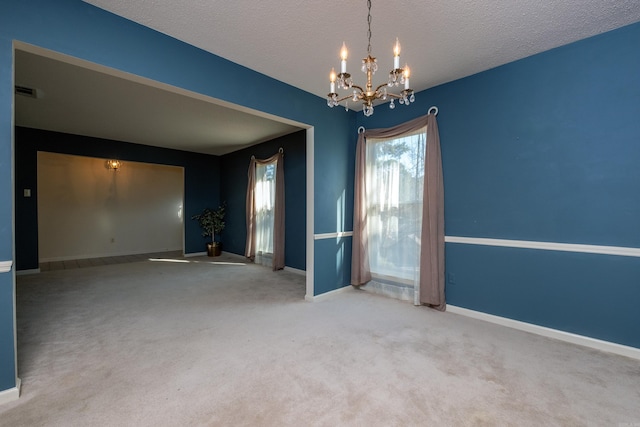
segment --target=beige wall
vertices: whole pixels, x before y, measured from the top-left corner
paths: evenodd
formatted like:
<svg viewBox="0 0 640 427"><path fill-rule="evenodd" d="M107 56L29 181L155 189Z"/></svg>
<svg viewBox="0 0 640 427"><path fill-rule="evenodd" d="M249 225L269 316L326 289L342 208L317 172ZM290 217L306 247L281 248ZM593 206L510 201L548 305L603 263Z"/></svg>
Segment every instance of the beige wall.
<svg viewBox="0 0 640 427"><path fill-rule="evenodd" d="M104 159L43 152L38 152L38 211L39 253L40 262L177 250L183 250L183 214L184 172L182 167L159 165L125 161L118 172L107 170Z"/></svg>

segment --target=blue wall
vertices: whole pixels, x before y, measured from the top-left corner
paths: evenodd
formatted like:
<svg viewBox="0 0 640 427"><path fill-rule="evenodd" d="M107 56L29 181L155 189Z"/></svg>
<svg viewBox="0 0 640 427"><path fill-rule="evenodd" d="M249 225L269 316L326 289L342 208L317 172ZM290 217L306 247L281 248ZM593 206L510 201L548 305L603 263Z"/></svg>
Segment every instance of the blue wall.
<svg viewBox="0 0 640 427"><path fill-rule="evenodd" d="M398 106L393 112L381 106L370 119L358 115L358 122L368 127L387 127L426 113L431 104L439 107L438 121L442 147L445 193L445 235L630 247L640 248L640 79L640 23L537 55L419 93L413 107ZM455 284L447 283L447 299L450 304L640 348L640 309L640 258L465 245L448 243L446 247L446 269L455 276Z"/></svg>
<svg viewBox="0 0 640 427"><path fill-rule="evenodd" d="M184 167L184 185L185 253L204 252L207 239L201 236L201 230L196 222L188 220L207 206L215 206L219 205L220 158L215 156L149 146L26 128L16 127L15 134L15 160L16 256L16 270L38 269L37 175L37 151L44 151L101 158L116 158L122 160L178 166ZM32 188L32 197L28 198L21 197L23 188Z"/></svg>
<svg viewBox="0 0 640 427"><path fill-rule="evenodd" d="M314 228L316 232L336 232L336 201L352 192L352 155L354 143L354 116L339 109L330 110L323 99L119 17L78 0L22 0L0 2L0 260L13 260L14 239L12 221L13 207L12 162L13 41L17 40L226 101L314 127L314 185L315 221ZM12 273L0 274L0 390L14 387L16 374L14 359L13 291L15 278ZM336 269L345 262L314 250L315 272ZM338 288L348 283L341 281L321 284L315 275L315 293Z"/></svg>
<svg viewBox="0 0 640 427"><path fill-rule="evenodd" d="M12 78L12 68L7 65L12 63L11 41L0 37L0 261L13 260L13 239L12 226L13 222L12 161L12 151L11 138L13 125L11 120L12 106L11 102L13 89ZM16 381L15 347L14 303L15 297L14 286L15 276L10 273L0 273L0 391L13 388ZM4 30L4 22L0 26L0 31Z"/></svg>
<svg viewBox="0 0 640 427"><path fill-rule="evenodd" d="M12 40L18 40L313 126L314 130L314 231L321 234L351 229L356 123L371 127L386 127L425 113L430 105L438 105L445 179L446 233L452 235L639 247L640 181L638 143L640 139L640 54L640 23L488 71L417 94L416 104L389 112L382 105L370 119L339 109L329 110L322 99L77 0L24 0L0 3L0 260L13 260L12 131L13 72ZM640 268L637 259L534 251L447 244L447 271L456 273L456 284L446 287L451 304L640 347L636 326L640 321L637 303L640 299ZM350 239L314 240L314 267L315 295L347 285L349 273ZM0 274L0 391L15 386L13 304L14 274ZM526 266L537 266L537 272L528 274Z"/></svg>
<svg viewBox="0 0 640 427"><path fill-rule="evenodd" d="M226 226L222 234L223 250L238 254L244 255L246 242L246 196L248 176L248 166L252 155L259 159L267 158L278 152L278 148L283 148L284 154L285 201L285 265L291 267L302 270L306 270L306 131L303 130L254 146L228 154L221 157L221 197L227 204Z"/></svg>

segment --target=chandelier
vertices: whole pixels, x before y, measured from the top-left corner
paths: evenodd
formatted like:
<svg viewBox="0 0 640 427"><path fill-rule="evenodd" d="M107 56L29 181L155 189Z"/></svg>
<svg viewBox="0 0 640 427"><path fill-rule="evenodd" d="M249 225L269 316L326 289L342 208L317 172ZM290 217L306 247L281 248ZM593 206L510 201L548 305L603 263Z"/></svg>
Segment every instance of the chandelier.
<svg viewBox="0 0 640 427"><path fill-rule="evenodd" d="M373 89L372 77L378 68L376 58L371 56L371 0L367 0L368 12L367 20L368 28L368 40L367 57L362 60L362 72L366 73L366 85L364 89L360 86L354 84L351 76L347 71L347 62L348 52L344 42L340 53L341 61L341 71L337 76L333 67L330 74L330 92L327 96L327 105L332 108L344 100L347 111L349 99L355 102L362 102L364 116L372 116L374 109L373 102L379 99L385 101L390 98L389 109L395 109L394 99L398 99L400 104L408 105L415 100L414 91L409 86L410 68L406 65L400 69L400 44L397 38L393 51L394 57L394 67L389 73L388 82L382 84ZM353 90L352 94L341 97L336 92L336 83L339 88L346 90ZM404 84L404 89L398 94L388 92L387 88L396 87Z"/></svg>
<svg viewBox="0 0 640 427"><path fill-rule="evenodd" d="M111 159L110 160L106 160L105 165L105 167L109 170L117 171L121 168L122 164L119 160Z"/></svg>

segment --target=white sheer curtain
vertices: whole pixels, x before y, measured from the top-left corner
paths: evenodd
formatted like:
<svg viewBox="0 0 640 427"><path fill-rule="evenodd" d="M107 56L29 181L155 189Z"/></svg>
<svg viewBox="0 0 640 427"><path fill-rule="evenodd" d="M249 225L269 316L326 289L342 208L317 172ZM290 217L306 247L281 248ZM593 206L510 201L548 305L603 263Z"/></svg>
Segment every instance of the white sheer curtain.
<svg viewBox="0 0 640 427"><path fill-rule="evenodd" d="M255 261L256 263L268 266L272 266L273 258L274 218L275 209L276 176L277 160L268 164L256 164L255 202L256 225L255 234L256 244Z"/></svg>
<svg viewBox="0 0 640 427"><path fill-rule="evenodd" d="M426 126L401 137L380 139L376 138L367 138L366 151L366 200L368 251L370 270L373 275L391 282L419 290L422 210L424 174L424 161L426 142Z"/></svg>

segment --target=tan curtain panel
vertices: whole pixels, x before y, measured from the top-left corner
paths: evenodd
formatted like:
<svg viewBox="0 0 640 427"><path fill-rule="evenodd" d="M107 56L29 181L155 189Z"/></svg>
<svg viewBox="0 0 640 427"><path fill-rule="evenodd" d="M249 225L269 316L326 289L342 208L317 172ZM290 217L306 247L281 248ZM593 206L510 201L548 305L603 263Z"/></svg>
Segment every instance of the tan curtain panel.
<svg viewBox="0 0 640 427"><path fill-rule="evenodd" d="M443 177L440 142L436 116L430 113L427 117L427 139L424 174L422 223L421 240L420 271L420 302L442 311L446 310L445 293L445 252L444 229L444 196Z"/></svg>
<svg viewBox="0 0 640 427"><path fill-rule="evenodd" d="M354 187L354 215L353 226L352 249L351 284L355 286L359 286L365 284L372 279L371 275L368 254L367 218L366 205L366 175L365 171L366 161L366 150L364 133L359 133L356 152L355 178Z"/></svg>
<svg viewBox="0 0 640 427"><path fill-rule="evenodd" d="M366 164L365 153L366 138L392 138L427 127L427 146L425 158L425 180L424 185L420 264L420 302L443 311L446 307L444 292L444 196L440 142L435 114L429 114L390 128L367 130L359 134L356 155L354 191L354 209L351 284L359 287L371 280L368 253L366 196Z"/></svg>
<svg viewBox="0 0 640 427"><path fill-rule="evenodd" d="M284 181L284 177L283 152L277 153L276 182L275 210L274 221L274 239L273 270L282 270L285 266L285 204Z"/></svg>
<svg viewBox="0 0 640 427"><path fill-rule="evenodd" d="M254 231L256 226L255 207L255 186L256 164L256 159L252 157L250 161L248 172L248 180L246 196L246 235L245 256L253 261L255 258L255 235Z"/></svg>
<svg viewBox="0 0 640 427"><path fill-rule="evenodd" d="M257 164L264 164L276 163L276 177L275 181L276 191L275 196L274 219L273 258L273 270L279 270L284 268L285 264L284 247L285 249L285 207L283 157L283 152L279 152L267 159L256 159L252 157L248 171L248 179L246 199L246 234L245 256L253 261L255 259L256 243L255 235L256 225L255 199L256 169Z"/></svg>

